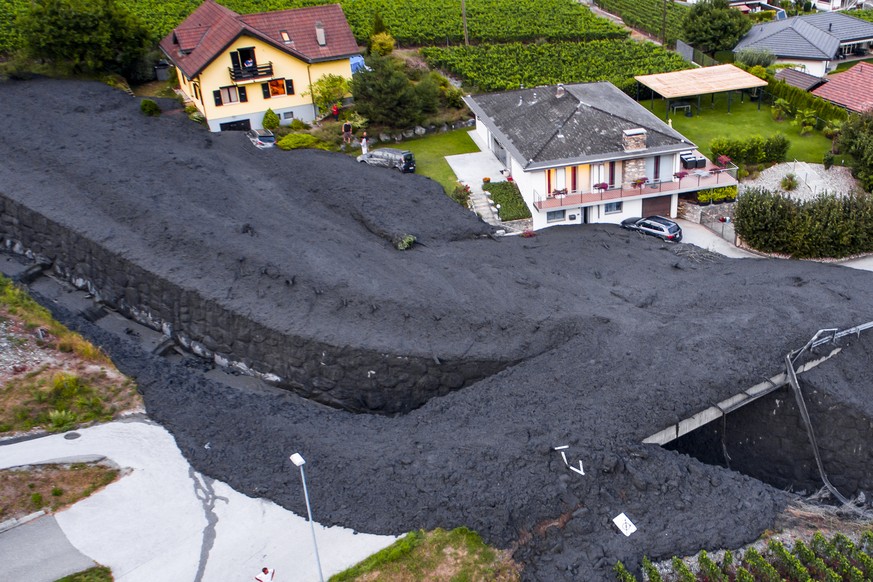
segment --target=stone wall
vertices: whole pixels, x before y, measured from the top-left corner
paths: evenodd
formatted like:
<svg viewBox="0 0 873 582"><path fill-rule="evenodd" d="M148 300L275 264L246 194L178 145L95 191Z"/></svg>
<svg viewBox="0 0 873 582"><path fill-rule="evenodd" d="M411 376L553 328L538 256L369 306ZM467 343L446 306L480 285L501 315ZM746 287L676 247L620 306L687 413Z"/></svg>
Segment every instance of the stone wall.
<svg viewBox="0 0 873 582"><path fill-rule="evenodd" d="M97 301L171 337L180 345L200 356L253 375L317 401L354 411L401 413L416 408L434 396L442 395L497 372L513 362L473 360L452 361L384 353L347 346L337 346L280 332L255 322L198 293L161 278L97 243L0 194L0 245L50 267L56 276L92 293Z"/></svg>
<svg viewBox="0 0 873 582"><path fill-rule="evenodd" d="M716 421L682 437L667 447L693 456L707 463L726 466L780 488L801 492L811 493L823 487L817 468L814 455L792 391L786 386L726 416L723 421ZM866 417L855 407L847 406L823 391L804 388L804 395L828 479L843 495L852 496L863 490L869 496L873 489L873 419Z"/></svg>

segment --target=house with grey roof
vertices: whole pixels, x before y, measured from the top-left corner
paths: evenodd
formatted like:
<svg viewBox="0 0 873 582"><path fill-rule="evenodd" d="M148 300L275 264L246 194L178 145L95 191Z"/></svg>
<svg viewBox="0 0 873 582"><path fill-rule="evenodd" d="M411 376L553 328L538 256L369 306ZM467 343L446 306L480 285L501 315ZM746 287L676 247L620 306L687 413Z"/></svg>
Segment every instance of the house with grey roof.
<svg viewBox="0 0 873 582"><path fill-rule="evenodd" d="M754 25L734 48L734 52L748 48L767 49L777 57L777 63L792 64L806 73L818 77L823 77L837 66L840 60L848 56L868 53L873 42L873 23L868 22L839 12L822 12L814 14L800 16Z"/></svg>
<svg viewBox="0 0 873 582"><path fill-rule="evenodd" d="M618 223L627 217L657 215L676 217L680 195L689 195L701 189L736 184L736 180L701 156L693 143L609 82L548 86L464 97L465 102L476 115L476 133L502 163L517 185L532 214L534 230L559 224Z"/></svg>

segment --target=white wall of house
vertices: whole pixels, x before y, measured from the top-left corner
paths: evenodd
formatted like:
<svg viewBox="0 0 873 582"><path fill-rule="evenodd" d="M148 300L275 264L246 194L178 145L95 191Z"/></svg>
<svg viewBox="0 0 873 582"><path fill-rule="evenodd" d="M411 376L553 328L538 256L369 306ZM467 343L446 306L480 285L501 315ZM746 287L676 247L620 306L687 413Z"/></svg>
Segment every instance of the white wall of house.
<svg viewBox="0 0 873 582"><path fill-rule="evenodd" d="M836 68L836 65L829 61L794 59L786 59L780 58L775 62L778 64L791 64L803 72L818 77L822 77L826 76L828 72Z"/></svg>

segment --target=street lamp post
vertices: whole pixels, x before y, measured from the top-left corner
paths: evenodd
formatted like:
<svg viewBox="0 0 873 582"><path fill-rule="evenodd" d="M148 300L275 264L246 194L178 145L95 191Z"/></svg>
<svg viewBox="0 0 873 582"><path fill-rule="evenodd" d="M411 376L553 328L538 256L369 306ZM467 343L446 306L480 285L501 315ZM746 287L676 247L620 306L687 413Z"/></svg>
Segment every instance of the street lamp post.
<svg viewBox="0 0 873 582"><path fill-rule="evenodd" d="M318 570L319 582L324 582L317 545L312 515L305 478L303 465L306 463L304 459L299 453L295 453L290 456L290 460L300 469L301 481L302 481L308 517L310 525L316 562Z"/></svg>

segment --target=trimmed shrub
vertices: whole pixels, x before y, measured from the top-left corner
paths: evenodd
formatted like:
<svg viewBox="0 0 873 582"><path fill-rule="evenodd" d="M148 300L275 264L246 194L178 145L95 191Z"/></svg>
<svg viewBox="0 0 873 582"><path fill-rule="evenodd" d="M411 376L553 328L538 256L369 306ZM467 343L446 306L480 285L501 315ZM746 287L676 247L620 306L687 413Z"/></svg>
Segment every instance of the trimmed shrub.
<svg viewBox="0 0 873 582"><path fill-rule="evenodd" d="M285 150L302 149L319 149L328 151L332 149L330 145L321 141L316 137L312 135L303 133L293 133L284 137L277 142L277 146L281 149Z"/></svg>
<svg viewBox="0 0 873 582"><path fill-rule="evenodd" d="M782 81L778 81L774 78L768 84L767 91L777 99L783 99L788 102L794 110L803 109L810 109L814 111L817 116L825 120L835 119L844 120L848 118L848 114L846 110L811 94L801 89L789 85Z"/></svg>
<svg viewBox="0 0 873 582"><path fill-rule="evenodd" d="M388 32L380 32L372 36L370 40L370 52L381 56L385 56L392 53L395 47L395 40Z"/></svg>
<svg viewBox="0 0 873 582"><path fill-rule="evenodd" d="M294 118L291 123L289 127L293 130L297 131L310 130L311 126L299 119Z"/></svg>
<svg viewBox="0 0 873 582"><path fill-rule="evenodd" d="M161 114L161 109L159 105L154 101L150 99L143 99L140 105L140 109L142 113L148 116L157 116Z"/></svg>
<svg viewBox="0 0 873 582"><path fill-rule="evenodd" d="M499 216L501 221L507 221L523 219L531 217L531 212L520 193L516 184L512 182L491 182L483 184L483 189L490 192L492 200L500 206Z"/></svg>
<svg viewBox="0 0 873 582"><path fill-rule="evenodd" d="M280 120L277 114L270 108L268 108L263 117L262 125L264 129L273 130L277 129L280 125Z"/></svg>
<svg viewBox="0 0 873 582"><path fill-rule="evenodd" d="M761 251L783 254L798 258L839 258L873 251L873 196L863 194L839 197L832 194L823 194L810 201L796 201L777 193L761 189L748 189L737 201L734 218L737 234L750 246Z"/></svg>
<svg viewBox="0 0 873 582"><path fill-rule="evenodd" d="M760 136L754 136L744 139L718 138L711 140L709 145L710 149L711 159L717 159L722 156L727 156L735 163L754 164L784 161L791 143L782 133L777 133L765 139Z"/></svg>

